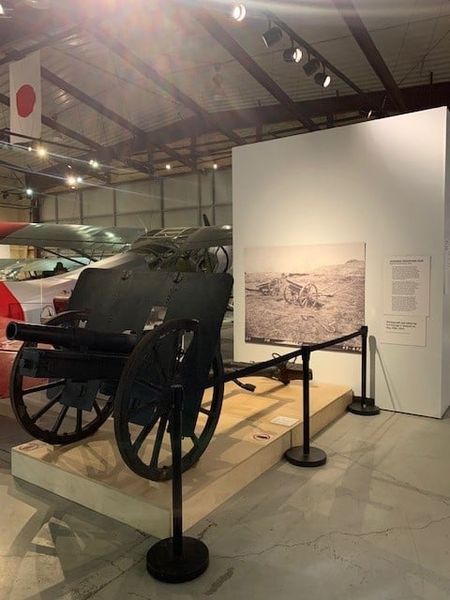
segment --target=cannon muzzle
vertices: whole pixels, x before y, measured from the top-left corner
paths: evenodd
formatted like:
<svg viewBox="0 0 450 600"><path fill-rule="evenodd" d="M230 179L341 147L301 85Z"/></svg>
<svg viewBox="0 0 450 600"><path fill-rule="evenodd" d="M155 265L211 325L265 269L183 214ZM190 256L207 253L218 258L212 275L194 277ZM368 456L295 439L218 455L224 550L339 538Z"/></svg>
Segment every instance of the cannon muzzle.
<svg viewBox="0 0 450 600"><path fill-rule="evenodd" d="M123 354L130 354L134 348L138 340L137 334L115 333L107 333L86 329L73 327L69 328L49 325L38 325L22 323L11 321L6 328L6 335L9 340L18 340L22 341L49 344L65 348L78 349L86 349L95 351L116 353Z"/></svg>

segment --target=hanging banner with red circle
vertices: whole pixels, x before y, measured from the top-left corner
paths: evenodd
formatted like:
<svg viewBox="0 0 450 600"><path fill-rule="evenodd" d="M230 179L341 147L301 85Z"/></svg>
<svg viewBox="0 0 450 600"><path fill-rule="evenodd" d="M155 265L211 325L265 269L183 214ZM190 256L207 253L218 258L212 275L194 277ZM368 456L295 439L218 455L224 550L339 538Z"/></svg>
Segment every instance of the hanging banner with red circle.
<svg viewBox="0 0 450 600"><path fill-rule="evenodd" d="M13 62L9 64L10 80L10 130L14 133L26 137L21 137L11 134L10 139L11 143L24 143L30 138L41 138L41 85L40 62L40 53L37 51L18 61Z"/></svg>

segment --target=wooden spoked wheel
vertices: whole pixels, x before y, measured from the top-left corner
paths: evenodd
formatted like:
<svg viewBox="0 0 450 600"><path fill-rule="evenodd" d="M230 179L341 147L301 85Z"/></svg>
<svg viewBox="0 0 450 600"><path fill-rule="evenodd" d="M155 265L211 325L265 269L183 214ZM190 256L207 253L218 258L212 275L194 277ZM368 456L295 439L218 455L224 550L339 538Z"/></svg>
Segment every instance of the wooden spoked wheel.
<svg viewBox="0 0 450 600"><path fill-rule="evenodd" d="M302 288L299 294L298 303L302 308L313 308L317 305L318 299L318 291L316 285L312 283L308 283Z"/></svg>
<svg viewBox="0 0 450 600"><path fill-rule="evenodd" d="M42 379L33 385L33 379L21 375L20 370L24 349L28 347L37 347L36 343L24 342L16 357L12 367L10 383L10 399L12 408L19 423L29 434L35 438L50 444L66 444L76 442L95 433L111 414L112 410L112 398L110 394L102 394L100 382L91 410L85 410L64 404L64 391L70 383L67 379ZM62 327L78 327L85 317L82 313L73 311L57 315L48 321L47 325L58 325Z"/></svg>
<svg viewBox="0 0 450 600"><path fill-rule="evenodd" d="M299 290L293 286L288 284L285 288L284 291L284 298L287 303L292 304L298 303L299 295Z"/></svg>
<svg viewBox="0 0 450 600"><path fill-rule="evenodd" d="M189 382L183 381L186 377L186 363L190 345L195 338L197 325L195 321L185 320L173 320L165 323L145 335L137 345L124 368L114 400L114 418L116 441L123 460L132 471L145 478L156 481L170 480L172 476L172 459L170 439L170 427L172 412L172 385L179 383L185 387L184 408L192 401L189 391ZM220 414L223 397L223 365L219 351L213 357L209 378L211 387L193 392L202 403L193 434L182 439L182 470L186 471L197 462L207 447L215 430Z"/></svg>

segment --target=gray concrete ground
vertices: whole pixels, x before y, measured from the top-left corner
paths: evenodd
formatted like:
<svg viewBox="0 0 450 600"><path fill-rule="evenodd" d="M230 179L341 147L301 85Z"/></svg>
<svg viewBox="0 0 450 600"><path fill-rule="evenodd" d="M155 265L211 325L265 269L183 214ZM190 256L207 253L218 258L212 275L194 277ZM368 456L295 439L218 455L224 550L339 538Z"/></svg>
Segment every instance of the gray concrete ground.
<svg viewBox="0 0 450 600"><path fill-rule="evenodd" d="M276 598L280 600L295 598L322 599L442 600L450 598L450 419L440 421L385 412L369 419L348 414L316 438L315 443L329 453L328 464L319 469L308 470L281 463L262 476L200 523L190 533L207 542L211 555L210 569L196 582L175 586L154 582L145 571L145 554L153 540L139 532L11 477L9 466L9 447L25 439L11 418L0 417L0 600L85 600L164 599L185 600L193 598L233 599Z"/></svg>

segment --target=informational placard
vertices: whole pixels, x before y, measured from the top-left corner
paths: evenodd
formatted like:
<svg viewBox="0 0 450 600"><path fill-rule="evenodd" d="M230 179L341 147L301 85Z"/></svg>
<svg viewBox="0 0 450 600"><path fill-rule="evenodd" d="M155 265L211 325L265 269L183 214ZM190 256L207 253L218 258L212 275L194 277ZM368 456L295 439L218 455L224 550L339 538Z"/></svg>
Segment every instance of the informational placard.
<svg viewBox="0 0 450 600"><path fill-rule="evenodd" d="M384 280L384 315L429 316L430 272L431 256L396 256L385 259Z"/></svg>
<svg viewBox="0 0 450 600"><path fill-rule="evenodd" d="M408 316L384 315L382 327L381 342L391 344L418 346L426 346L426 317L422 316Z"/></svg>

